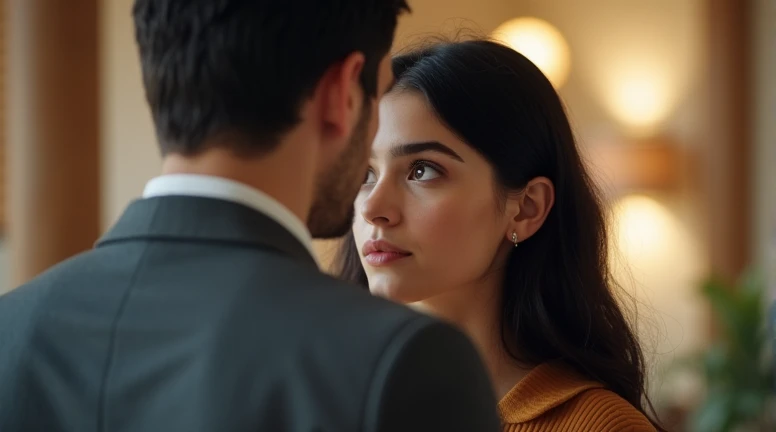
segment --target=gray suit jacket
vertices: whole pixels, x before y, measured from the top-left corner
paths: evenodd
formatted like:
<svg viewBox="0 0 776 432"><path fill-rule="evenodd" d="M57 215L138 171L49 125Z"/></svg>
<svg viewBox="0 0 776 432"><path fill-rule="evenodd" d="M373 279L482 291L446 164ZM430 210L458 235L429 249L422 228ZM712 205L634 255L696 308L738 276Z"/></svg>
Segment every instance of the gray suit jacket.
<svg viewBox="0 0 776 432"><path fill-rule="evenodd" d="M0 298L0 432L257 431L497 431L498 425L494 396L477 352L462 334L448 326L321 274L305 247L273 220L242 205L215 199L171 196L139 200L130 205L115 227L102 238L95 249L61 263L29 283Z"/></svg>

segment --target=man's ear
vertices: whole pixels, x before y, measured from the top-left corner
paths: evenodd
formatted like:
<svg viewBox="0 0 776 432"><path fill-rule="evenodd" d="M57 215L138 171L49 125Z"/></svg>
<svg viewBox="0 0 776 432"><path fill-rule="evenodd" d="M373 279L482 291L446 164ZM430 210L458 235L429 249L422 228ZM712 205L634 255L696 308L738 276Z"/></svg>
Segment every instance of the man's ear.
<svg viewBox="0 0 776 432"><path fill-rule="evenodd" d="M523 191L513 197L508 198L507 210L511 216L510 228L506 234L507 240L511 242L517 241L521 242L535 234L544 223L554 204L555 193L552 181L545 177L537 177L528 182Z"/></svg>
<svg viewBox="0 0 776 432"><path fill-rule="evenodd" d="M329 67L320 81L316 94L320 99L321 118L324 132L328 137L336 140L350 136L360 117L364 101L364 92L360 80L365 60L364 54L355 51L336 64Z"/></svg>

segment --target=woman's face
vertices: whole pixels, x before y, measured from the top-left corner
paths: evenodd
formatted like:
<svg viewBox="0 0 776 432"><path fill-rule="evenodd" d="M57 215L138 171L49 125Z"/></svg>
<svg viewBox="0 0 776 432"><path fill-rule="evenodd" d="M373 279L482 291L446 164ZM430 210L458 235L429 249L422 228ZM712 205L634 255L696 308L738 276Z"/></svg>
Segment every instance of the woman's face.
<svg viewBox="0 0 776 432"><path fill-rule="evenodd" d="M444 126L437 118L422 95L414 92L404 91L389 94L381 100L379 113L380 125L374 142L369 174L355 202L354 236L372 293L403 303L417 302L469 287L487 275L509 250L508 233L510 221L497 202L492 168L484 158Z"/></svg>

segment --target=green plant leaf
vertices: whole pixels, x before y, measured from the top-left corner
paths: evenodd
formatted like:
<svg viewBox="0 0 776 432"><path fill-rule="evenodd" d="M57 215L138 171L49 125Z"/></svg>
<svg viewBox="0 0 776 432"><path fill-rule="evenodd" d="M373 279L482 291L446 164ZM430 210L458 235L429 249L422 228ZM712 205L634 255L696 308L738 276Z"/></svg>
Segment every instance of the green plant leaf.
<svg viewBox="0 0 776 432"><path fill-rule="evenodd" d="M698 411L694 415L691 422L691 430L694 432L724 432L728 430L733 419L733 411L732 402L729 395L715 392L708 395L707 399Z"/></svg>
<svg viewBox="0 0 776 432"><path fill-rule="evenodd" d="M703 402L693 414L691 424L692 430L708 432L738 430L763 424L768 418L769 406L773 406L776 393L774 385L773 354L769 349L769 338L776 340L776 336L767 331L765 284L761 273L749 271L744 273L736 285L725 284L721 279L711 278L702 284L701 291L712 307L712 312L722 331L718 338L702 355L702 368L705 374L707 394Z"/></svg>

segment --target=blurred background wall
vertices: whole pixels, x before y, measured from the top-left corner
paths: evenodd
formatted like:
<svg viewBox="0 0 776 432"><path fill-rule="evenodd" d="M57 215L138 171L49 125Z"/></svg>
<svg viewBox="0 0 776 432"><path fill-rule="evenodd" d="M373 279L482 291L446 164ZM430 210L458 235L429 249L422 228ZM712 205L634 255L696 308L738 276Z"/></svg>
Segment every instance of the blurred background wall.
<svg viewBox="0 0 776 432"><path fill-rule="evenodd" d="M754 228L751 232L757 261L765 270L771 286L771 298L776 301L776 169L776 93L776 2L767 0L757 0L752 11L754 16L752 29L753 37L754 69L753 75L754 85L754 113L753 126L755 151L753 152L752 173L754 180Z"/></svg>
<svg viewBox="0 0 776 432"><path fill-rule="evenodd" d="M149 110L145 101L139 63L135 46L134 31L131 15L133 0L102 0L99 26L101 38L100 53L101 100L102 130L101 134L102 156L101 222L103 230L114 222L128 202L141 194L146 181L158 173L161 165Z"/></svg>

